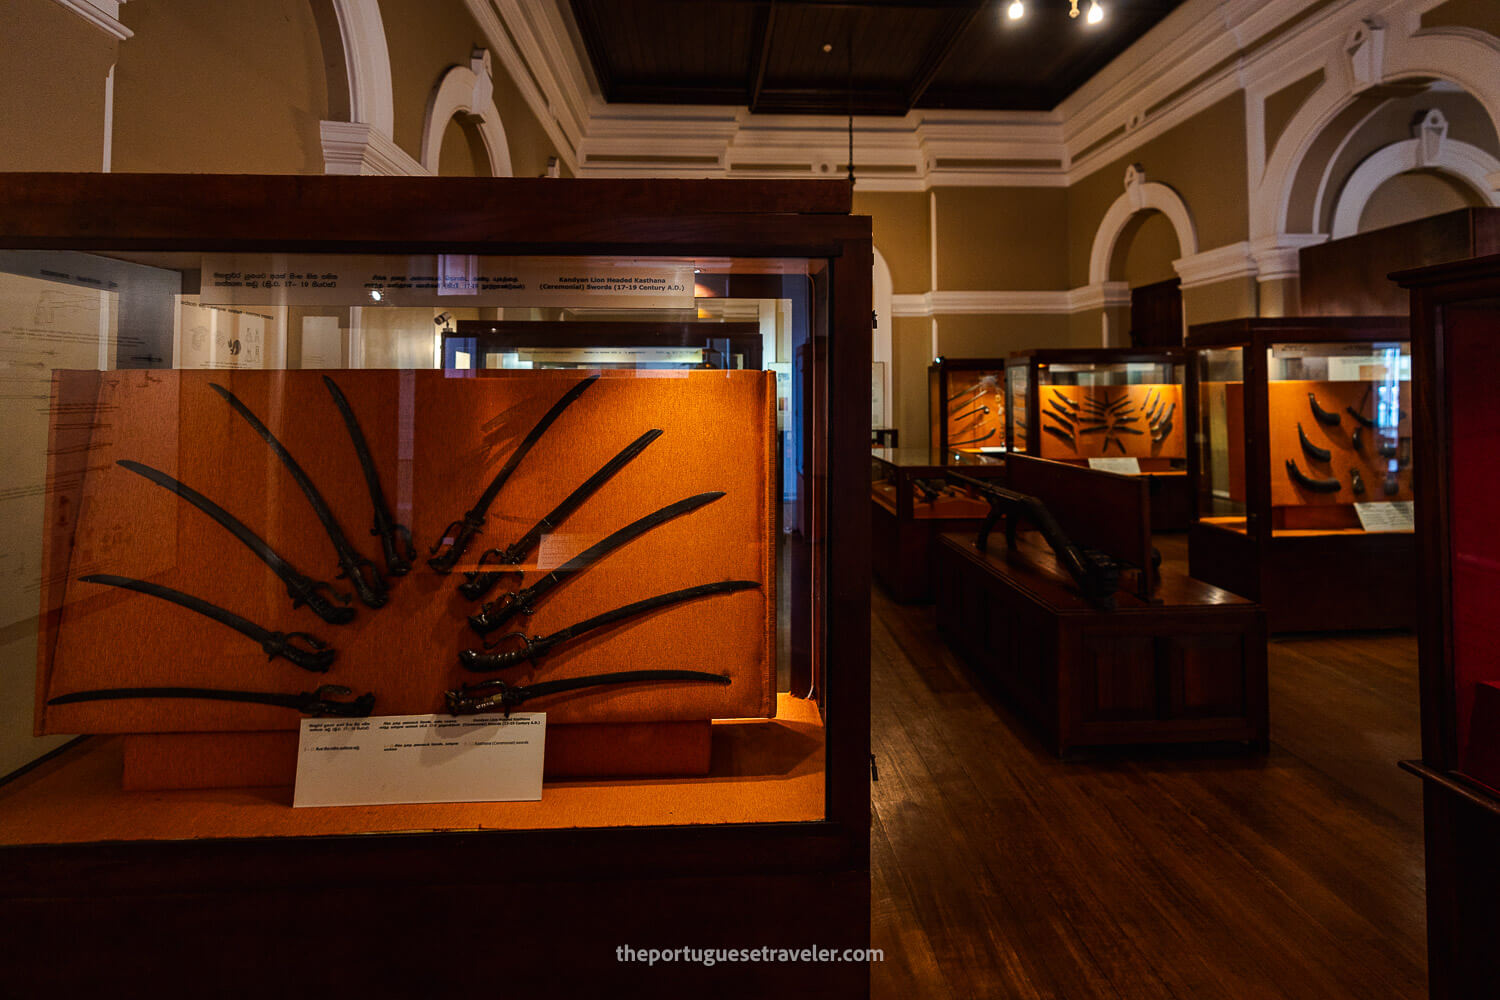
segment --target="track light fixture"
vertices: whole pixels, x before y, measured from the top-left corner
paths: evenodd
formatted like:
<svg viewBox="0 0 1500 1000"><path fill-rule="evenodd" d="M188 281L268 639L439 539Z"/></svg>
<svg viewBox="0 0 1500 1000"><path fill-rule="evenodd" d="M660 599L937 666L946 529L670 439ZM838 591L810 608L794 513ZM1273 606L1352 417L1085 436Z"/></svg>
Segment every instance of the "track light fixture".
<svg viewBox="0 0 1500 1000"><path fill-rule="evenodd" d="M1105 12L1102 4L1097 0L1090 0L1090 2L1085 19L1088 24L1099 24L1104 18ZM1019 20L1024 17L1026 12L1023 0L1012 0L1005 7L1006 18L1013 21ZM1068 17L1076 19L1080 16L1079 0L1069 0L1070 8Z"/></svg>

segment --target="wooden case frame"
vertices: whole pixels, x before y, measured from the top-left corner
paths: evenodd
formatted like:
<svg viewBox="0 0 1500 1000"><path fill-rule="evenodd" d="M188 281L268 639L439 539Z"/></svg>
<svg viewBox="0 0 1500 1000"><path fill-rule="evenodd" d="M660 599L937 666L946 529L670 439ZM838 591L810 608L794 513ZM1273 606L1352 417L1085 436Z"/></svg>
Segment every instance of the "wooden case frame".
<svg viewBox="0 0 1500 1000"><path fill-rule="evenodd" d="M0 975L20 993L173 992L174 984L210 981L298 996L328 989L411 995L488 968L507 989L568 993L616 981L635 991L677 992L695 984L729 995L761 996L788 987L850 997L868 991L867 963L621 964L617 945L867 944L869 911L869 606L868 441L872 254L870 221L850 214L850 190L843 182L629 181L242 175L0 174L0 249L647 255L820 259L813 357L825 369L824 424L808 428L809 473L818 479L825 502L807 512L823 548L798 556L813 591L792 595L813 614L810 635L824 668L803 679L819 701L825 725L825 818L819 822L553 829L540 831L462 830L274 838L151 840L0 847L0 898L11 934ZM78 961L77 941L89 941L87 961Z"/></svg>
<svg viewBox="0 0 1500 1000"><path fill-rule="evenodd" d="M1190 448L1189 465L1195 519L1189 530L1189 575L1262 603L1270 632L1411 627L1414 623L1414 538L1408 534L1273 534L1270 455L1267 350L1274 344L1329 344L1409 340L1405 317L1239 319L1191 326L1186 340L1189 349L1242 348L1243 356L1246 531L1238 532L1201 520L1208 485L1196 447Z"/></svg>

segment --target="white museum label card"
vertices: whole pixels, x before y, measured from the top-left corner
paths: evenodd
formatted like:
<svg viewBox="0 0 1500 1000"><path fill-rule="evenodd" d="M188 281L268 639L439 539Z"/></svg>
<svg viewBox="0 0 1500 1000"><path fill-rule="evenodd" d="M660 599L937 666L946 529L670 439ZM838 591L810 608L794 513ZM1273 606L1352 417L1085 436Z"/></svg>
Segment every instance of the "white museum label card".
<svg viewBox="0 0 1500 1000"><path fill-rule="evenodd" d="M1405 532L1414 531L1414 519L1413 504L1410 500L1398 502L1379 502L1357 503L1353 505L1365 531L1370 532Z"/></svg>
<svg viewBox="0 0 1500 1000"><path fill-rule="evenodd" d="M1139 475L1141 471L1138 459L1133 457L1112 457L1106 458L1096 457L1088 459L1090 469L1128 475Z"/></svg>
<svg viewBox="0 0 1500 1000"><path fill-rule="evenodd" d="M508 719L501 714L468 716L422 715L373 717L360 719L326 718L301 720L294 807L453 802L537 800L541 799L546 713L513 713Z"/></svg>

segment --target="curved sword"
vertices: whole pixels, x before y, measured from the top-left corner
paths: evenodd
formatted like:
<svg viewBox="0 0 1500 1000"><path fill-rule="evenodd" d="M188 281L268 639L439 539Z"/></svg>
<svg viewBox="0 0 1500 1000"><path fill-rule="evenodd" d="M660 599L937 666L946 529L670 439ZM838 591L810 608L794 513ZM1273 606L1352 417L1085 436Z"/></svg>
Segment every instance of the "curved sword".
<svg viewBox="0 0 1500 1000"><path fill-rule="evenodd" d="M368 445L351 406L335 381L325 374L323 381L342 417L360 464L372 502L374 523L370 533L380 538L387 571L392 576L406 575L416 557L416 552L409 528L396 522L388 507Z"/></svg>
<svg viewBox="0 0 1500 1000"><path fill-rule="evenodd" d="M495 563L506 566L513 566L522 562L544 534L554 529L606 482L626 465L648 445L664 432L659 429L651 429L623 449L539 521L523 536L504 550L498 548L489 550L480 557L479 568L466 574L466 581L457 588L472 601L482 598L503 575L520 572L512 569L483 569L490 556L496 556Z"/></svg>
<svg viewBox="0 0 1500 1000"><path fill-rule="evenodd" d="M357 552L349 542L324 498L300 465L264 423L228 389L211 382L210 386L248 423L282 462L306 498L335 548L342 577L348 579L363 603L368 607L378 608L388 600L385 582L372 562Z"/></svg>
<svg viewBox="0 0 1500 1000"><path fill-rule="evenodd" d="M508 717L514 707L530 699L560 692L596 686L632 683L687 681L728 686L732 682L728 676L699 671L661 669L625 671L556 680L517 686L495 679L464 685L459 689L444 692L450 715L475 714L500 709Z"/></svg>
<svg viewBox="0 0 1500 1000"><path fill-rule="evenodd" d="M352 620L355 614L354 608L335 606L324 595L324 590L347 604L348 596L338 594L330 584L304 576L244 524L211 500L165 473L133 460L120 459L117 464L150 480L176 494L209 516L236 537L272 569L285 584L295 607L305 604L327 623L342 624Z"/></svg>
<svg viewBox="0 0 1500 1000"><path fill-rule="evenodd" d="M192 595L153 582L109 574L90 574L79 577L79 581L103 584L146 594L181 606L229 627L258 642L271 660L279 656L306 670L326 673L335 657L335 651L307 632L282 633L264 628L226 609ZM297 645L298 640L306 645Z"/></svg>
<svg viewBox="0 0 1500 1000"><path fill-rule="evenodd" d="M498 471L473 507L460 519L450 523L430 550L429 566L441 573L449 572L484 524L489 507L506 481L524 457L561 413L589 387L600 378L600 374L594 374L576 384L560 397L523 439L502 468Z"/></svg>
<svg viewBox="0 0 1500 1000"><path fill-rule="evenodd" d="M469 624L481 635L489 634L518 612L529 617L534 611L536 602L557 585L601 559L606 555L664 522L699 508L724 496L723 491L710 491L677 501L639 519L607 536L521 591L502 595L468 618Z"/></svg>
<svg viewBox="0 0 1500 1000"><path fill-rule="evenodd" d="M48 706L92 701L149 698L173 698L210 700L262 704L293 709L310 716L367 717L373 709L376 695L368 692L351 701L337 701L331 699L351 696L352 690L340 685L322 685L313 691L289 694L189 687L144 687L97 689L69 693L48 699Z"/></svg>
<svg viewBox="0 0 1500 1000"><path fill-rule="evenodd" d="M519 637L524 647L499 653L482 653L472 650L459 651L459 660L464 669L474 672L487 672L506 668L527 661L533 662L555 647L591 631L615 624L655 609L683 603L702 597L759 588L758 581L732 580L694 586L644 599L591 617L547 636L527 636L522 632L509 633L504 639Z"/></svg>

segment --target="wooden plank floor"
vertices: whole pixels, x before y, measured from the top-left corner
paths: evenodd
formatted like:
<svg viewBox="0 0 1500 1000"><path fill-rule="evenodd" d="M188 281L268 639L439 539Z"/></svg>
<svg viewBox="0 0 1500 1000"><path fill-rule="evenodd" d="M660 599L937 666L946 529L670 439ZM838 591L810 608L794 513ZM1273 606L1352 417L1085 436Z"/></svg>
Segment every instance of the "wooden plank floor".
<svg viewBox="0 0 1500 1000"><path fill-rule="evenodd" d="M1279 638L1270 644L1271 750L1267 755L1176 748L1094 753L1082 761L1059 761L937 637L931 606L897 606L875 587L872 619L872 738L880 779L872 787L872 945L886 953L872 968L872 996L1165 1000L1393 1000L1426 997L1420 789L1394 762L1419 755L1415 638L1404 634Z"/></svg>

